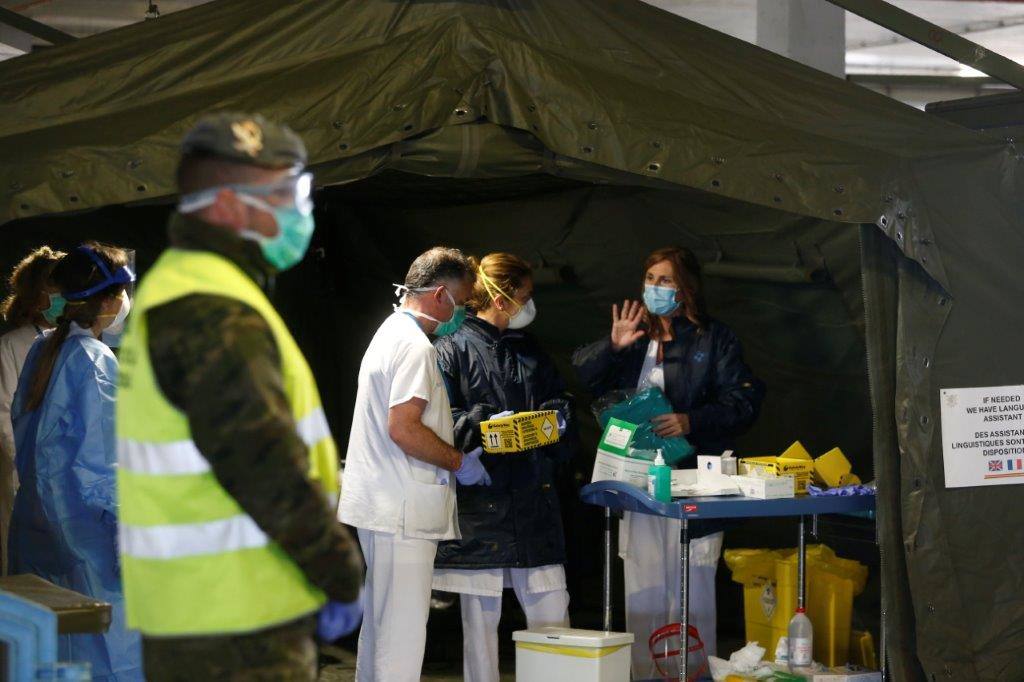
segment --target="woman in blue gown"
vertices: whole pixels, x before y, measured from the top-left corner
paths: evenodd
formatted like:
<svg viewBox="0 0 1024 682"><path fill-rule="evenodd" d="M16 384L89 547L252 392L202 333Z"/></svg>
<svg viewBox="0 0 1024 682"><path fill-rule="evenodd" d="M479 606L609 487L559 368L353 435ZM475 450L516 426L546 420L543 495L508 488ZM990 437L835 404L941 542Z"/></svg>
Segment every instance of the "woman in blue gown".
<svg viewBox="0 0 1024 682"><path fill-rule="evenodd" d="M116 357L99 337L122 327L130 305L125 288L134 280L124 250L88 243L64 257L55 267L52 277L66 304L56 327L38 339L29 353L12 406L17 471L21 484L15 499L9 542L12 573L33 573L53 583L112 604L112 624L105 634L62 635L59 644L59 660L90 663L94 680L143 680L139 633L126 631L117 550L116 459L114 411L118 367Z"/></svg>

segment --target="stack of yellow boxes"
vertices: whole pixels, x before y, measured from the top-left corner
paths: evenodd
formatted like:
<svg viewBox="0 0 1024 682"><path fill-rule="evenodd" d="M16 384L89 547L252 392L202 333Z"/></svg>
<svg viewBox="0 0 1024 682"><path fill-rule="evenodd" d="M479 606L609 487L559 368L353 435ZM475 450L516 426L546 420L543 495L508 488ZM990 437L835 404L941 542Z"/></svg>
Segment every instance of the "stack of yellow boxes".
<svg viewBox="0 0 1024 682"><path fill-rule="evenodd" d="M779 456L775 457L755 457L740 459L740 475L761 476L789 476L795 478L795 494L806 494L808 485L815 468L815 462L804 446L798 440Z"/></svg>

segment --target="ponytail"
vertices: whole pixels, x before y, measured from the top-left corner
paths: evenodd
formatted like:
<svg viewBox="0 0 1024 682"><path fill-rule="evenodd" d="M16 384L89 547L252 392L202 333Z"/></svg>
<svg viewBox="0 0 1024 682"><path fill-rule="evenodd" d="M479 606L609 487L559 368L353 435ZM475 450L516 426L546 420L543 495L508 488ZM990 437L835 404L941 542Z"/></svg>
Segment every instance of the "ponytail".
<svg viewBox="0 0 1024 682"><path fill-rule="evenodd" d="M57 357L64 342L69 336L71 321L63 316L54 330L45 341L31 379L26 410L33 411L41 405L46 395Z"/></svg>

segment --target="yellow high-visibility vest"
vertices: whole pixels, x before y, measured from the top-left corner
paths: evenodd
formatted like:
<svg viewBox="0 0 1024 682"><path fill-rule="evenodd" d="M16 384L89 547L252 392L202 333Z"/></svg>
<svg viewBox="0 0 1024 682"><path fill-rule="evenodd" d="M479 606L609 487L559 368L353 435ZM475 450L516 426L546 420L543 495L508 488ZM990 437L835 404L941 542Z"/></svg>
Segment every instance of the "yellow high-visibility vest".
<svg viewBox="0 0 1024 682"><path fill-rule="evenodd" d="M308 447L310 479L318 480L332 501L338 494L338 459L311 370L287 328L262 291L241 269L225 258L209 252L172 249L165 251L142 281L133 302L133 314L121 346L116 418L118 442L118 486L121 560L128 626L154 637L248 632L291 621L316 610L326 601L322 592L310 583L284 550L270 539L216 480L208 461L194 444L186 416L164 397L156 381L148 351L147 310L192 294L210 294L240 300L261 314L270 327L279 352L284 385L298 433Z"/></svg>

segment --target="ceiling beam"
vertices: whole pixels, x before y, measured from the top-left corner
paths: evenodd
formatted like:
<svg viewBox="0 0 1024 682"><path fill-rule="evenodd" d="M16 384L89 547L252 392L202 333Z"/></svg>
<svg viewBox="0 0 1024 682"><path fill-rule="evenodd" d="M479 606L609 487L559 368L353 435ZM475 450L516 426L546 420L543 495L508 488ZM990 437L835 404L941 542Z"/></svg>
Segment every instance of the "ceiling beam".
<svg viewBox="0 0 1024 682"><path fill-rule="evenodd" d="M967 39L881 0L827 0L827 1L944 55L960 63L973 68L1024 91L1024 67Z"/></svg>
<svg viewBox="0 0 1024 682"><path fill-rule="evenodd" d="M997 31L1003 29L1016 27L1024 25L1024 15L1017 15L998 19L977 21L949 27L949 31L961 36ZM850 41L845 48L849 51L855 51L916 42L908 38L898 35L894 35L888 38L873 40Z"/></svg>
<svg viewBox="0 0 1024 682"><path fill-rule="evenodd" d="M25 33L55 45L60 45L72 42L77 39L71 35L8 9L0 7L0 22Z"/></svg>

